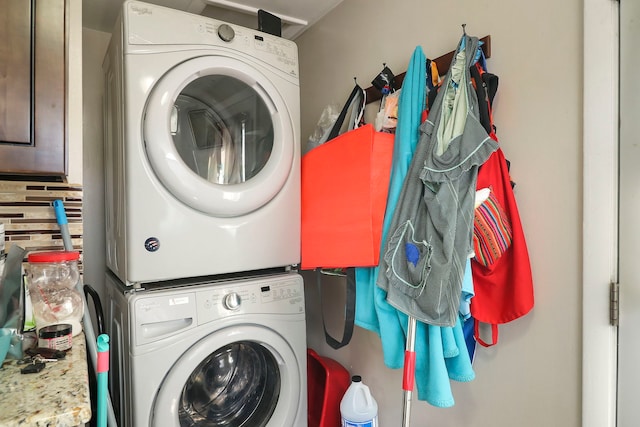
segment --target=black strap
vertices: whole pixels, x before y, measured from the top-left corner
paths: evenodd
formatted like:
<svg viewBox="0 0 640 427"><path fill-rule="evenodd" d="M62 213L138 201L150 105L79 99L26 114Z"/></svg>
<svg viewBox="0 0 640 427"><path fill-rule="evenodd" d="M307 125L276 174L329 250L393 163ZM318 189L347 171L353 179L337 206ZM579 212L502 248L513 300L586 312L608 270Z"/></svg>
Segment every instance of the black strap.
<svg viewBox="0 0 640 427"><path fill-rule="evenodd" d="M334 338L328 333L325 322L322 298L322 274L319 269L316 269L316 281L320 299L321 315L326 342L334 349L338 349L349 344L353 334L355 315L356 289L355 269L353 268L346 268L346 293L345 316L344 328L342 340L339 341Z"/></svg>
<svg viewBox="0 0 640 427"><path fill-rule="evenodd" d="M486 72L482 76L483 81L486 85L489 98L490 105L492 106L498 87L499 79L497 75Z"/></svg>
<svg viewBox="0 0 640 427"><path fill-rule="evenodd" d="M333 126L327 140L330 140L338 136L342 127L347 114L350 108L352 103L356 100L359 95L361 96L360 104L357 108L361 110L364 109L364 90L360 86L356 84L353 89L349 96Z"/></svg>
<svg viewBox="0 0 640 427"><path fill-rule="evenodd" d="M485 129L488 135L493 131L492 126L490 113L489 109L490 105L489 97L486 85L479 72L475 64L474 64L469 68L471 77L475 80L475 87L478 103L479 115L478 119Z"/></svg>

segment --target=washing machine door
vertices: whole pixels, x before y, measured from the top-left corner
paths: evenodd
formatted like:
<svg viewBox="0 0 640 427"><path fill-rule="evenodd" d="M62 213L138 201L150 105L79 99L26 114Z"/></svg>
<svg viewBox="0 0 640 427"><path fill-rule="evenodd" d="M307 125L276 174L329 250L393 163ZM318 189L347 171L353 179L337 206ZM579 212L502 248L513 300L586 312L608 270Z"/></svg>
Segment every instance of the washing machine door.
<svg viewBox="0 0 640 427"><path fill-rule="evenodd" d="M215 55L194 58L179 64L164 75L153 88L147 102L143 130L146 153L153 171L161 183L174 197L193 209L218 217L230 217L243 215L258 209L277 195L292 171L296 142L293 121L283 94L289 92L278 89L268 77L266 71L234 58Z"/></svg>
<svg viewBox="0 0 640 427"><path fill-rule="evenodd" d="M293 426L302 399L307 393L302 388L300 364L288 343L277 333L264 327L245 325L221 330L203 339L187 350L171 369L161 385L155 400L150 426L159 427L280 427Z"/></svg>

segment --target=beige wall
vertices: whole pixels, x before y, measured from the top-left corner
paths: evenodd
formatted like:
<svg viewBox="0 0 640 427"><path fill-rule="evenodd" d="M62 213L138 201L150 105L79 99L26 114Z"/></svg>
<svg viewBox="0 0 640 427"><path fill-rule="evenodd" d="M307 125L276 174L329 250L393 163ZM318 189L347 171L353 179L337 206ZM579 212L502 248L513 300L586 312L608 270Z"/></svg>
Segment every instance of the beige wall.
<svg viewBox="0 0 640 427"><path fill-rule="evenodd" d="M428 57L436 57L455 48L464 22L469 35L492 36L492 58L488 60L488 69L500 77L500 85L494 107L494 116L502 148L510 161L520 213L528 243L535 284L536 306L530 314L500 328L500 342L495 348L479 348L474 365L477 377L472 383L453 383L456 405L450 409L437 409L424 402L414 403L412 426L457 427L461 426L488 427L579 426L581 406L581 230L582 24L582 1L505 2L501 0L430 2L411 0L390 3L378 0L347 0L299 38L302 109L302 136L304 145L325 104L342 103L349 93L355 76L363 87L367 87L384 62L396 73L404 72L415 46L420 45ZM352 344L336 352L324 344L314 283L307 279L309 345L324 355L335 358L370 385L380 407L380 425L400 426L402 405L401 372L388 369L383 365L380 340L374 333L356 327ZM342 286L326 286L325 314L334 318L332 330L339 335L337 318L341 318L343 307L339 299Z"/></svg>

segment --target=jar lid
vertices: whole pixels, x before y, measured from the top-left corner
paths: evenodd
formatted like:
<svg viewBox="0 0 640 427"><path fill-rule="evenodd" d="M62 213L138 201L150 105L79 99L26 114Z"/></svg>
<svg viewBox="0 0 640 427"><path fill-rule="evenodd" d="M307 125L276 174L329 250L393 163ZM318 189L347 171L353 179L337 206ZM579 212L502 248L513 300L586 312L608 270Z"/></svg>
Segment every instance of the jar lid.
<svg viewBox="0 0 640 427"><path fill-rule="evenodd" d="M72 324L55 324L43 327L39 331L39 338L48 339L60 337L72 334Z"/></svg>
<svg viewBox="0 0 640 427"><path fill-rule="evenodd" d="M40 252L30 253L28 256L28 262L33 263L50 263L54 262L75 261L79 260L79 251L50 251L48 252Z"/></svg>

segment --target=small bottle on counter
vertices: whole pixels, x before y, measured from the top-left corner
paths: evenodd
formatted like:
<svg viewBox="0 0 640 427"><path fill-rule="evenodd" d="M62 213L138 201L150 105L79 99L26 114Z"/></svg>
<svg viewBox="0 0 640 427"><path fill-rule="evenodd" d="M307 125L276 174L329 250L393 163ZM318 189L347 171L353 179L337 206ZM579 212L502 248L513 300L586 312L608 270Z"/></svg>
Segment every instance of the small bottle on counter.
<svg viewBox="0 0 640 427"><path fill-rule="evenodd" d="M42 327L38 333L38 347L64 351L69 350L72 346L72 324L56 324Z"/></svg>

